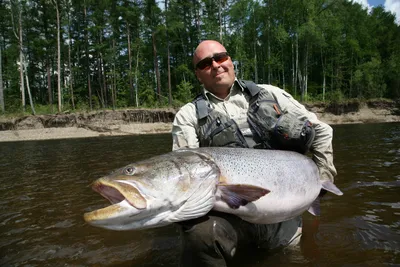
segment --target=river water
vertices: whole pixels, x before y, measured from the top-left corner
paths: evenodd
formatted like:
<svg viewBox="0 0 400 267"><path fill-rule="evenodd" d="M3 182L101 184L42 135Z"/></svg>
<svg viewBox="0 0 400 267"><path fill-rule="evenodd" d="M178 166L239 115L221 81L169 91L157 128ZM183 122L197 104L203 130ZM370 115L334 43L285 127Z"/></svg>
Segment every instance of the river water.
<svg viewBox="0 0 400 267"><path fill-rule="evenodd" d="M91 190L90 183L101 176L128 163L166 152L171 149L170 134L131 136L0 143L0 266L177 266L180 245L178 233L174 226L140 231L117 232L93 227L86 224L82 217L82 213L106 206L106 200ZM388 123L386 124L346 125L334 126L334 146L335 164L339 173L335 183L345 194L340 197L327 193L321 204L321 217L314 217L308 213L304 214L304 233L301 244L294 248L268 253L258 251L239 261L241 266L400 266L400 123Z"/></svg>

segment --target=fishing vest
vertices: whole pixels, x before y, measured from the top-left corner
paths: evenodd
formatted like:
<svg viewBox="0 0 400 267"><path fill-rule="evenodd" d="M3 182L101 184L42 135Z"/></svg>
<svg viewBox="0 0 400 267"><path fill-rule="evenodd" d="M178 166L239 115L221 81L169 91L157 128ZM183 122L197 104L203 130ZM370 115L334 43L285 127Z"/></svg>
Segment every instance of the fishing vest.
<svg viewBox="0 0 400 267"><path fill-rule="evenodd" d="M228 116L212 108L204 94L200 94L192 102L195 106L199 126L197 132L200 147L235 147L288 150L295 151L304 154L308 151L315 136L315 131L310 122L306 119L299 118L289 110L284 113L275 99L267 90L256 85L254 82L242 80L236 80L244 90L244 92L250 96L249 106L247 114L247 121L252 134L252 138L251 142L244 137L236 122Z"/></svg>

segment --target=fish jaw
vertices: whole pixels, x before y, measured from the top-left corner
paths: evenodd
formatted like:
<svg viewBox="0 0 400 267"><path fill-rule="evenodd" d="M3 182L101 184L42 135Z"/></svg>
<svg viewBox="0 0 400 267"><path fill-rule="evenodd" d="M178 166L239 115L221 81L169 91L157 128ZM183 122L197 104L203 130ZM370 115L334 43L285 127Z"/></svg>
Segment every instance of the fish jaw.
<svg viewBox="0 0 400 267"><path fill-rule="evenodd" d="M112 230L132 230L161 227L176 222L201 217L210 211L214 205L215 201L215 183L203 183L200 190L194 190L189 194L176 199L172 199L148 197L127 195L127 198L119 191L115 187L109 188L100 183L102 181L95 181L94 190L98 192L112 203L110 206L90 212L84 213L84 220L88 223L94 226ZM143 198L146 206L139 205L135 200ZM131 192L140 192L134 186L130 185L134 189L128 190Z"/></svg>
<svg viewBox="0 0 400 267"><path fill-rule="evenodd" d="M84 220L91 225L107 229L114 230L125 230L132 228L125 223L122 218L131 217L136 215L140 213L140 210L136 209L129 204L125 199L119 203L111 205L107 207L89 212L84 214Z"/></svg>
<svg viewBox="0 0 400 267"><path fill-rule="evenodd" d="M134 230L164 226L175 222L197 218L207 214L215 204L215 196L219 175L219 171L215 164L204 156L188 151L179 153L175 153L171 156L155 157L139 164L133 164L118 170L113 173L94 182L93 189L111 202L111 206L84 214L85 221L94 226L114 230ZM128 168L131 173L135 169L135 175L125 175Z"/></svg>
<svg viewBox="0 0 400 267"><path fill-rule="evenodd" d="M88 223L92 225L104 228L116 230L122 230L126 227L123 218L135 216L141 213L147 206L147 201L135 187L116 181L105 178L101 178L92 183L92 189L110 201L111 205L107 207L90 212L84 213L84 220Z"/></svg>
<svg viewBox="0 0 400 267"><path fill-rule="evenodd" d="M137 188L129 184L129 183L117 180L111 180L104 178L102 178L93 183L92 188L95 191L99 193L104 197L108 199L112 204L118 203L125 200L134 207L139 210L145 209L147 206L147 201L138 190Z"/></svg>
<svg viewBox="0 0 400 267"><path fill-rule="evenodd" d="M147 196L147 199L134 184L127 181L126 179L122 180L118 180L118 177L112 177L115 179L101 178L94 182L91 188L110 201L111 205L91 212L84 213L84 220L91 225L112 230L126 230L143 229L153 227L157 224L157 227L166 225L171 223L166 218L171 207L167 205L162 206L157 204L157 200Z"/></svg>

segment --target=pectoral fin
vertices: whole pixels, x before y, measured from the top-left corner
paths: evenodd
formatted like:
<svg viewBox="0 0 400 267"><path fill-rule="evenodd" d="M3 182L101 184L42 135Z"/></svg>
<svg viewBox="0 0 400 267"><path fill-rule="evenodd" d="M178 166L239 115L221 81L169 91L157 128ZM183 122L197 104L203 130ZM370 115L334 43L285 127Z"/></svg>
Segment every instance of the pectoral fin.
<svg viewBox="0 0 400 267"><path fill-rule="evenodd" d="M227 184L221 183L217 185L219 190L220 190L221 196L222 201L226 202L229 207L233 209L237 209L241 206L245 206L250 202L257 200L263 196L270 192L270 191L264 188L259 187L251 185L243 184Z"/></svg>

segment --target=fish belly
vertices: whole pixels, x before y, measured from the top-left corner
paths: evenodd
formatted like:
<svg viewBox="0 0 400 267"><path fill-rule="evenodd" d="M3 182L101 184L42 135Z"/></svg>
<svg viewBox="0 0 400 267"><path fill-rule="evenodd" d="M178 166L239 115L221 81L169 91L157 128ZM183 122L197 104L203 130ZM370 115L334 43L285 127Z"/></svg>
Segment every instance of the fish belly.
<svg viewBox="0 0 400 267"><path fill-rule="evenodd" d="M221 182L231 184L245 184L257 186L270 190L270 192L259 199L237 209L230 208L219 196L217 190L216 201L213 209L223 212L234 214L249 222L261 224L271 224L289 220L300 215L309 208L318 195L321 189L320 179L318 169L314 162L309 158L296 152L268 150L217 148L205 148L205 150L213 159L221 171Z"/></svg>

